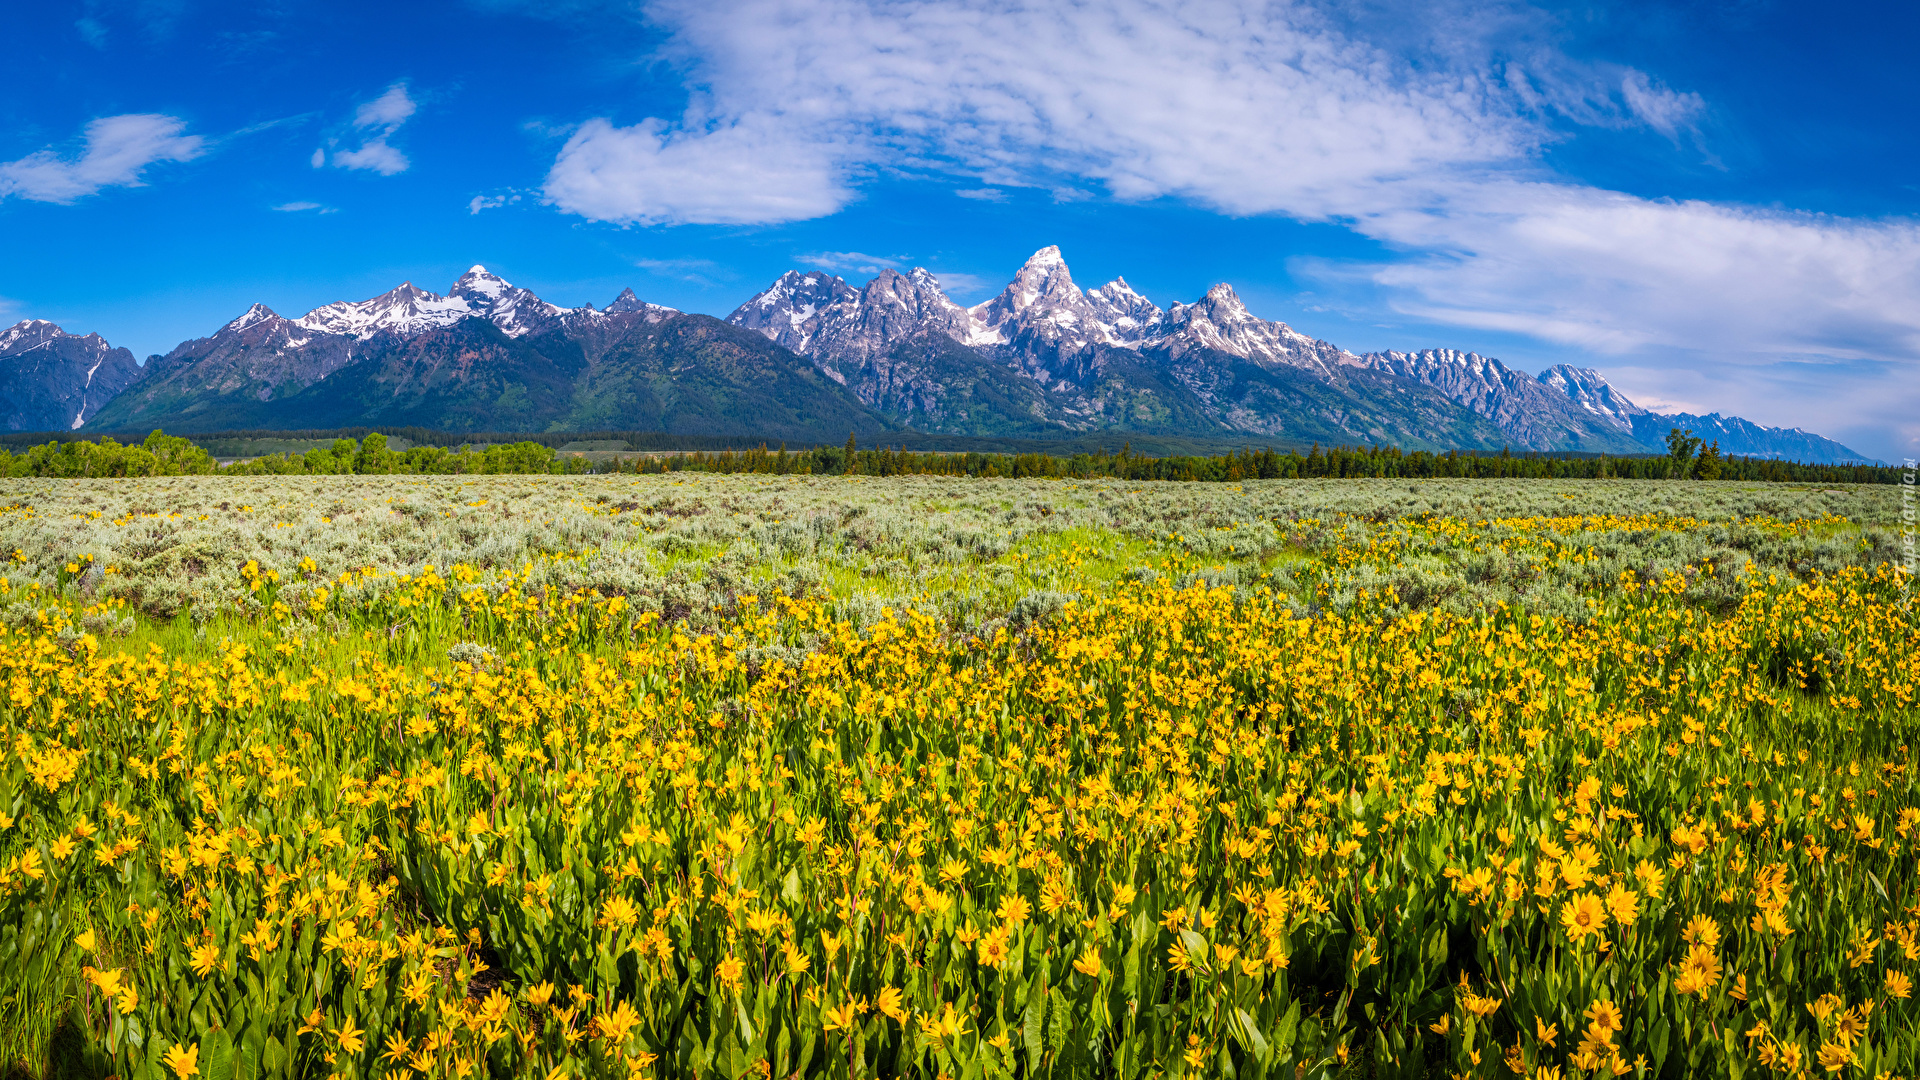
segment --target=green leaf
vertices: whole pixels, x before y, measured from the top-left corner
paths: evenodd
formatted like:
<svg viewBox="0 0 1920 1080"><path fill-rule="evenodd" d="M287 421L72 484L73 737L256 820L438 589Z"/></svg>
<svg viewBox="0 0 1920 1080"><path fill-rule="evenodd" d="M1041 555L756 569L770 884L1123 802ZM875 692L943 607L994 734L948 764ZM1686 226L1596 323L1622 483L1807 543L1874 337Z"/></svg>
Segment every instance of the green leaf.
<svg viewBox="0 0 1920 1080"><path fill-rule="evenodd" d="M1196 966L1206 966L1207 970L1211 970L1207 941L1191 928L1183 927L1178 934L1184 951Z"/></svg>
<svg viewBox="0 0 1920 1080"><path fill-rule="evenodd" d="M200 1041L199 1067L204 1080L234 1080L234 1048L230 1034L223 1028L217 1028L204 1035Z"/></svg>
<svg viewBox="0 0 1920 1080"><path fill-rule="evenodd" d="M1236 1041L1264 1066L1268 1063L1271 1049L1267 1041L1260 1032L1253 1016L1243 1008L1236 1008L1231 1017L1231 1028Z"/></svg>
<svg viewBox="0 0 1920 1080"><path fill-rule="evenodd" d="M1866 871L1866 876L1883 902L1890 902L1888 894L1879 878L1870 871Z"/></svg>
<svg viewBox="0 0 1920 1080"><path fill-rule="evenodd" d="M1272 1045L1274 1049L1275 1063L1283 1064L1294 1043L1301 1012L1301 1007L1299 1001L1293 1001L1273 1030Z"/></svg>

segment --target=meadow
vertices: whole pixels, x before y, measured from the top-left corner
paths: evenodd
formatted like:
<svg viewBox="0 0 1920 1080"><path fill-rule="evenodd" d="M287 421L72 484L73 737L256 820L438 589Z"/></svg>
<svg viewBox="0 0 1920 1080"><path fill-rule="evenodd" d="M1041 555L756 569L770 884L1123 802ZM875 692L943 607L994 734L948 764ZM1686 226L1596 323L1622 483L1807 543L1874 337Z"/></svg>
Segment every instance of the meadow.
<svg viewBox="0 0 1920 1080"><path fill-rule="evenodd" d="M0 727L0 1053L24 1076L375 1076L1480 1077L1920 1075L1920 898L1914 894L1920 807L1912 761L1920 640L1898 546L1899 488L1690 481L1281 480L1205 483L681 473L644 476L194 476L112 480L10 479L0 500Z"/></svg>

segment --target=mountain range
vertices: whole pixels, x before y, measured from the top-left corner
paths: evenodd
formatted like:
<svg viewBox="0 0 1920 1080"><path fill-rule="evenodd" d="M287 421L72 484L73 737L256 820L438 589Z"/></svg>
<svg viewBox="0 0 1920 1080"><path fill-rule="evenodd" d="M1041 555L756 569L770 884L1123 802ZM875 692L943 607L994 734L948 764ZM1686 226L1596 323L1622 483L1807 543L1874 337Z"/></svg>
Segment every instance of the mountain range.
<svg viewBox="0 0 1920 1080"><path fill-rule="evenodd" d="M105 404L142 377L144 371L128 349L111 347L97 334L73 336L47 320L24 320L0 333L0 424L8 430L67 430L79 428Z"/></svg>
<svg viewBox="0 0 1920 1080"><path fill-rule="evenodd" d="M1423 449L1661 452L1669 428L1688 427L1732 453L1810 461L1867 460L1843 445L1797 429L1768 428L1739 418L1657 414L1637 406L1592 369L1556 366L1536 377L1479 354L1446 349L1356 354L1251 313L1229 285L1216 285L1195 302L1160 308L1119 278L1091 290L1076 285L1058 248L1036 251L1001 293L970 308L954 303L927 270L883 271L859 288L827 273L789 271L722 320L643 302L629 288L604 308L561 308L475 265L442 296L407 283L370 301L329 303L290 320L259 303L215 332L136 365L130 352L35 319L0 332L0 406L9 430L170 431L415 425L451 431L650 430L815 442L904 431L1028 438L1106 432L1344 444L1378 442Z"/></svg>

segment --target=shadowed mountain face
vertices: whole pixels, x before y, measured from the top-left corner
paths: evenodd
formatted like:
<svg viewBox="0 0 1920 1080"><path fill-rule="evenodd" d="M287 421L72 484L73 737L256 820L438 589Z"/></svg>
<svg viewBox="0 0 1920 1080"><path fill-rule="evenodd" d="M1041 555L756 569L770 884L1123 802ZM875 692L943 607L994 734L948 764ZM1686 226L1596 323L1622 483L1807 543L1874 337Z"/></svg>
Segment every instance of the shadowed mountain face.
<svg viewBox="0 0 1920 1080"><path fill-rule="evenodd" d="M619 429L824 440L890 430L888 422L810 364L762 337L709 318L642 302L629 289L604 310L558 308L475 267L444 297L407 285L365 302L331 304L291 321L258 304L219 331L150 361L148 378L93 421L99 431L156 425L184 431L247 427L299 428L362 425L421 425L449 431Z"/></svg>
<svg viewBox="0 0 1920 1080"><path fill-rule="evenodd" d="M1370 354L1362 359L1372 368L1427 384L1492 422L1517 445L1528 449L1636 453L1646 450L1633 434L1605 417L1593 415L1562 390L1490 358L1454 350L1432 349L1413 353L1390 352Z"/></svg>
<svg viewBox="0 0 1920 1080"><path fill-rule="evenodd" d="M1821 461L1859 460L1850 449L1806 432L1763 427L1738 418L1663 416L1638 407L1591 369L1556 366L1536 378L1489 357L1447 349L1357 354L1254 315L1226 283L1163 310L1120 279L1082 290L1057 247L1037 251L999 294L969 309L952 302L931 272L886 270L859 288L825 272L788 272L722 321L644 302L628 289L604 309L559 307L475 265L442 296L409 283L366 301L329 303L290 320L258 304L208 337L189 341L139 367L95 336L79 339L43 322L22 323L0 336L0 395L12 429L173 430L411 425L458 431L651 430L821 442L906 428L964 435L1043 437L1095 432L1401 445L1410 448L1660 452L1669 427L1691 427L1727 452Z"/></svg>
<svg viewBox="0 0 1920 1080"><path fill-rule="evenodd" d="M14 431L47 431L79 428L103 406L141 378L144 373L128 349L111 347L98 335L75 336L44 320L26 320L0 332L0 427Z"/></svg>
<svg viewBox="0 0 1920 1080"><path fill-rule="evenodd" d="M1249 313L1229 286L1217 286L1198 302L1163 311L1118 279L1090 292L1079 289L1057 247L1037 252L999 295L968 310L952 302L929 271L884 271L860 290L827 274L788 272L728 318L797 352L891 419L924 430L969 434L1045 434L1111 430L1210 436L1254 435L1335 442L1388 441L1410 446L1496 448L1508 441L1500 429L1430 386L1371 373L1357 357Z"/></svg>
<svg viewBox="0 0 1920 1080"><path fill-rule="evenodd" d="M1859 455L1827 439L1753 424L1660 416L1639 408L1592 370L1559 366L1535 377L1480 354L1443 349L1358 355L1252 314L1228 284L1216 285L1198 300L1163 310L1119 279L1086 291L1077 286L1058 247L1038 250L998 295L969 309L951 302L928 270L885 271L861 289L823 272L788 272L728 317L803 356L891 419L920 429L968 434L1113 430L1224 437L1244 434L1339 442L1385 441L1408 447L1659 453L1668 428L1697 422L1709 434L1726 429L1741 451L1821 461L1858 460Z"/></svg>

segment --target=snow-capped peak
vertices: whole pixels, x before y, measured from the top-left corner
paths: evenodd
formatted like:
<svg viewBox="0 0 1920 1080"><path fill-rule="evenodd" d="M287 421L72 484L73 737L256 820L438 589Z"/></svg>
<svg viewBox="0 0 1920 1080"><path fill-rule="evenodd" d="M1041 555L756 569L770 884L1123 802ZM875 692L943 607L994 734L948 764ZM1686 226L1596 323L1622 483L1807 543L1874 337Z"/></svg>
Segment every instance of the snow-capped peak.
<svg viewBox="0 0 1920 1080"><path fill-rule="evenodd" d="M1631 432L1633 417L1647 412L1611 385L1601 373L1594 369L1561 364L1548 368L1538 376L1539 382L1564 393L1576 404L1621 429Z"/></svg>
<svg viewBox="0 0 1920 1080"><path fill-rule="evenodd" d="M265 321L279 319L278 315L264 304L255 303L244 313L227 324L222 330L238 332Z"/></svg>
<svg viewBox="0 0 1920 1080"><path fill-rule="evenodd" d="M1165 348L1177 355L1196 348L1267 362L1327 369L1359 360L1334 347L1253 315L1229 285L1216 285L1198 302L1164 311L1120 278L1086 292L1078 287L1058 246L1048 245L1033 253L998 296L966 310L948 300L935 275L923 268L883 271L858 290L828 273L789 271L730 315L727 321L752 329L813 360L832 377L841 378L838 365L885 353L896 342L931 328L967 345L993 349L1042 383L1109 348Z"/></svg>
<svg viewBox="0 0 1920 1080"><path fill-rule="evenodd" d="M631 288L626 288L601 314L610 315L634 312L642 312L646 314L646 321L651 323L679 313L676 309L640 300ZM584 309L576 309L586 312L591 312L591 304Z"/></svg>
<svg viewBox="0 0 1920 1080"><path fill-rule="evenodd" d="M0 331L0 351L8 351L21 341L31 338L37 343L52 337L64 335L64 330L50 321L41 319L27 319L19 322L4 331Z"/></svg>
<svg viewBox="0 0 1920 1080"><path fill-rule="evenodd" d="M491 300L497 300L508 293L514 291L514 287L508 282L487 270L483 265L476 264L456 281L450 291L450 295L474 295L483 296Z"/></svg>
<svg viewBox="0 0 1920 1080"><path fill-rule="evenodd" d="M546 302L525 289L519 288L476 264L458 279L445 297L406 283L389 292L362 302L337 302L314 309L294 322L305 329L359 337L385 331L405 338L453 325L468 317L484 317L509 336L521 336L534 330L543 320L562 315L568 310Z"/></svg>
<svg viewBox="0 0 1920 1080"><path fill-rule="evenodd" d="M1327 373L1340 366L1359 363L1361 359L1327 343L1303 335L1283 322L1266 320L1252 314L1230 285L1221 283L1211 287L1201 299L1192 304L1175 304L1165 315L1159 335L1148 344L1165 346L1177 351L1199 347L1260 362L1311 368Z"/></svg>
<svg viewBox="0 0 1920 1080"><path fill-rule="evenodd" d="M406 337L451 325L476 313L464 298L439 296L406 282L391 291L361 302L339 301L313 309L295 322L304 328L329 333L360 337L383 331Z"/></svg>
<svg viewBox="0 0 1920 1080"><path fill-rule="evenodd" d="M1123 278L1117 278L1105 285L1085 292L1086 299L1117 339L1124 343L1134 342L1151 332L1150 328L1155 326L1165 315L1156 305L1133 289Z"/></svg>
<svg viewBox="0 0 1920 1080"><path fill-rule="evenodd" d="M979 306L974 310L987 312L989 321L997 323L1042 301L1070 302L1082 299L1083 295L1072 279L1070 271L1058 247L1049 245L1031 255L1000 296Z"/></svg>
<svg viewBox="0 0 1920 1080"><path fill-rule="evenodd" d="M1004 344L1026 334L1037 334L1050 343L1049 348L1074 352L1094 344L1117 344L1116 337L1074 282L1058 247L1050 245L1032 254L1000 295L967 310L973 322L968 331L967 343L979 345Z"/></svg>
<svg viewBox="0 0 1920 1080"><path fill-rule="evenodd" d="M861 294L839 277L816 269L805 273L789 269L766 289L750 298L727 318L730 323L757 331L771 340L797 353L810 356L820 314L830 308L838 310L849 304L857 308Z"/></svg>

